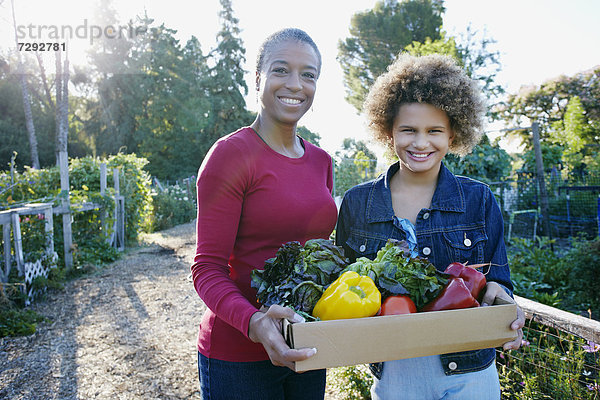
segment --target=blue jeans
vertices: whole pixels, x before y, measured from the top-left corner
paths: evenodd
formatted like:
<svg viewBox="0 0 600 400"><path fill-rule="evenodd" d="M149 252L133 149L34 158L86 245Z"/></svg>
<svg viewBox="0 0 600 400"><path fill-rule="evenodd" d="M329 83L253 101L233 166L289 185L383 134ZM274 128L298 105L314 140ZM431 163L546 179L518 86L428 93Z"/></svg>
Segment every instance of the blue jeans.
<svg viewBox="0 0 600 400"><path fill-rule="evenodd" d="M205 400L311 400L322 400L325 394L326 370L317 370L297 373L286 367L274 366L270 361L246 362L231 362L208 358L198 352L198 364L201 398Z"/></svg>
<svg viewBox="0 0 600 400"><path fill-rule="evenodd" d="M375 379L371 390L372 400L387 400L391 399L414 400L500 400L500 390L498 374L494 363L480 371L451 375L445 375L439 355L432 356L397 360L384 363L383 373L380 380Z"/></svg>

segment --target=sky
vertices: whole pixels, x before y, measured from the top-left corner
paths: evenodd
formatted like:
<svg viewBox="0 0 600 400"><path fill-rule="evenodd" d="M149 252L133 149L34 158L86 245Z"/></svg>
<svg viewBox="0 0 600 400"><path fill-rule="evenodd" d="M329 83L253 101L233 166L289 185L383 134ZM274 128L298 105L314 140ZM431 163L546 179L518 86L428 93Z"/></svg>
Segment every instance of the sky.
<svg viewBox="0 0 600 400"><path fill-rule="evenodd" d="M446 0L443 27L449 35L459 36L465 32L468 26L496 41L494 49L499 51L502 69L496 80L510 93L516 93L522 85L540 85L545 81L563 74L572 75L600 64L600 0ZM269 0L232 0L234 14L239 20L241 35L246 51L246 80L249 88L253 88L256 51L263 39L271 33L285 27L295 27L305 30L318 45L323 57L322 73L319 79L313 109L304 116L300 123L321 136L321 146L332 154L339 149L343 138L350 137L360 140L369 140L365 122L345 100L342 69L336 59L338 41L348 37L351 17L354 13L373 8L377 0L305 0L301 1ZM145 12L158 24L163 23L169 28L177 30L177 37L183 45L193 35L198 38L205 53L215 46L216 34L220 27L218 17L220 5L218 0L200 0L193 2L182 0L113 0L113 5L122 23ZM94 0L14 0L17 25L61 25L82 26L87 18L92 18ZM11 0L0 0L0 49L15 48L15 37L12 23ZM73 39L71 46L71 63L85 63L85 50L90 47L89 39ZM257 105L254 93L251 89L247 99L247 107L256 112ZM487 127L491 137L496 137L499 126L495 124ZM514 143L505 140L503 147L514 150ZM35 41L26 37L22 41Z"/></svg>

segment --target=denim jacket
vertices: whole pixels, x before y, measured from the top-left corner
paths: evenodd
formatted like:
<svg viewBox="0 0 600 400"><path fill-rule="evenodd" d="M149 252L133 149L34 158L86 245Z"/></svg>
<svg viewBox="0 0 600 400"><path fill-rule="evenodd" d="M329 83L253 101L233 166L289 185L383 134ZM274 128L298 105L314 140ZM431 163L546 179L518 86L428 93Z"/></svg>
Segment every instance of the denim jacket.
<svg viewBox="0 0 600 400"><path fill-rule="evenodd" d="M511 296L513 288L510 277L503 235L503 221L500 209L489 187L483 183L461 176L455 176L442 164L430 208L420 210L416 220L417 250L420 256L428 258L441 272L453 261L466 262L470 264L491 263L489 271L484 271L487 281L498 282ZM374 180L356 186L346 192L341 205L336 232L336 244L343 247L346 255L352 263L358 257L375 258L377 252L389 238L401 240L406 239L406 235L393 211L390 187L390 180L399 169L398 162L389 167L388 171ZM495 349L486 349L440 355L446 375L483 370L495 360ZM376 376L380 377L381 367L381 363L370 366Z"/></svg>

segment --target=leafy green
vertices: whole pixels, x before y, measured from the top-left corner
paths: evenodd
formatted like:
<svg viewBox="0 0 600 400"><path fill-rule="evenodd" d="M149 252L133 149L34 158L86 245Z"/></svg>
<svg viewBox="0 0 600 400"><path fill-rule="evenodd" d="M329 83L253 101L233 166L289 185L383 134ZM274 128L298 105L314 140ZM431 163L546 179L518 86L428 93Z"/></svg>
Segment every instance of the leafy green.
<svg viewBox="0 0 600 400"><path fill-rule="evenodd" d="M335 280L348 263L343 254L343 249L334 245L331 241L324 239L310 239L303 246L297 241L285 243L277 252L276 256L265 261L264 270L255 269L251 273L251 286L257 290L257 299L265 306L276 304L291 307L308 319L315 319L309 317L316 303L320 298L325 288Z"/></svg>
<svg viewBox="0 0 600 400"><path fill-rule="evenodd" d="M343 272L350 270L372 278L382 293L382 298L394 295L409 295L418 309L436 297L446 285L448 278L447 274L439 271L427 259L419 257L411 258L409 249L405 241L400 241L389 239L385 246L379 250L374 260L363 257L357 259L355 263L349 265Z"/></svg>

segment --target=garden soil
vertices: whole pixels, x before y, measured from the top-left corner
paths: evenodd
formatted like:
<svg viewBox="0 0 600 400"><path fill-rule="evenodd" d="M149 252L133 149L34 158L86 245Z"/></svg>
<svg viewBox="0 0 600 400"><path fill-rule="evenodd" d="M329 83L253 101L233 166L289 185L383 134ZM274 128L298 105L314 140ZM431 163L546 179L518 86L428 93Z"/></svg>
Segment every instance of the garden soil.
<svg viewBox="0 0 600 400"><path fill-rule="evenodd" d="M190 274L195 242L193 222L164 231L143 236L140 247L128 249L120 260L83 277L67 282L63 290L48 292L43 299L34 303L31 308L48 319L40 324L32 336L0 339L0 399L22 400L125 399L200 399L198 388L196 339L197 331L205 306L194 290ZM328 387L326 399L333 400L341 398Z"/></svg>

